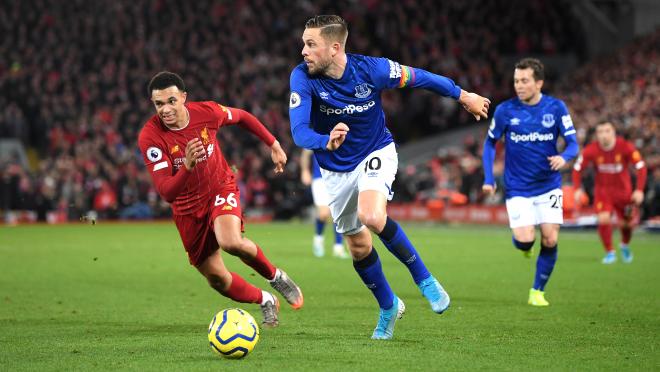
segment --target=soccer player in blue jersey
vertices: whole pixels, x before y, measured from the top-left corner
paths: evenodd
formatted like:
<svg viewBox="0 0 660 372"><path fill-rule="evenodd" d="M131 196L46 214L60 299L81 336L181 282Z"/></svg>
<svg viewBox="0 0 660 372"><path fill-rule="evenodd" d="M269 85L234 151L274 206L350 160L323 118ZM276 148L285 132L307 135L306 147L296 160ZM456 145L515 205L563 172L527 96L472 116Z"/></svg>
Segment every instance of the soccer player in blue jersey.
<svg viewBox="0 0 660 372"><path fill-rule="evenodd" d="M293 139L298 146L313 150L330 196L329 206L338 231L344 234L352 257L355 270L376 298L380 308L379 320L372 336L373 339L390 339L393 335L395 321L402 316L405 309L403 302L393 292L384 275L379 257L372 245L371 231L377 234L383 243L408 269L421 292L429 301L434 312L443 313L451 303L449 297L441 285L429 272L417 251L399 225L386 214L387 201L393 197L391 188L397 171L398 158L392 136L386 126L380 96L382 90L393 88L424 88L438 94L456 99L477 119L486 118L490 101L478 95L464 91L451 80L424 70L403 65L385 58L378 58L346 53L345 46L348 34L346 22L340 16L323 15L312 18L307 22L302 36L304 61L293 69L290 80L290 116Z"/></svg>
<svg viewBox="0 0 660 372"><path fill-rule="evenodd" d="M325 253L324 240L324 229L327 222L330 217L330 210L328 206L329 200L329 196L321 175L320 168L311 150L303 149L300 156L301 178L301 182L305 185L311 187L311 190L316 212L315 225L315 233L313 241L313 254L317 257L323 257ZM343 237L341 233L337 232L336 227L333 225L335 240L333 247L333 256L344 259L349 257L343 245Z"/></svg>
<svg viewBox="0 0 660 372"><path fill-rule="evenodd" d="M540 224L541 238L541 247L537 261L534 282L529 294L528 303L534 306L549 306L544 296L544 290L555 265L557 257L557 244L559 229L563 221L562 194L560 169L577 155L579 149L572 120L564 102L541 92L544 80L544 66L538 59L524 58L515 65L514 76L514 86L517 96L501 103L496 109L484 143L483 164L485 175L483 190L486 194L492 194L496 187L493 176L493 163L496 141L505 136L505 167L504 176L506 205L513 236L512 244L529 258L535 241L535 227ZM560 154L557 149L558 136L563 136L566 143L564 151Z"/></svg>

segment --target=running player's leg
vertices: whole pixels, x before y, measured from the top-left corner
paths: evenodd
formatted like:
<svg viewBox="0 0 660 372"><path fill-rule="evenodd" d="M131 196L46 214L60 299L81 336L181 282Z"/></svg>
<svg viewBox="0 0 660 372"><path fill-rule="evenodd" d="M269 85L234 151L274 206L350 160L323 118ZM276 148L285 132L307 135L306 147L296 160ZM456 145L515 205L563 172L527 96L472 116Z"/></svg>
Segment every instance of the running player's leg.
<svg viewBox="0 0 660 372"><path fill-rule="evenodd" d="M363 228L358 228L356 233L350 234L346 234L346 238L353 261L354 268L364 283L372 292L378 303L380 308L379 319L376 327L372 335L372 339L391 339L393 335L394 327L396 320L400 318L405 310L403 302L395 296L389 285L384 275L379 257L372 245L372 240L370 230Z"/></svg>
<svg viewBox="0 0 660 372"><path fill-rule="evenodd" d="M431 305L433 311L440 314L444 312L450 305L450 298L437 279L431 275L422 259L402 228L394 220L387 216L386 209L387 201L393 197L391 186L395 178L398 164L398 159L394 143L370 154L357 168L358 173L358 216L362 224L378 235L380 239L388 250L408 268L415 283Z"/></svg>
<svg viewBox="0 0 660 372"><path fill-rule="evenodd" d="M278 316L279 304L276 297L270 293L262 290L245 281L239 274L228 271L224 264L219 250L215 250L202 264L197 267L198 271L206 278L210 286L223 295L232 299L238 302L247 303L256 303L260 304L263 315L263 325L269 327L274 327L278 325Z"/></svg>
<svg viewBox="0 0 660 372"><path fill-rule="evenodd" d="M631 241L635 218L636 210L635 206L629 202L630 198L629 197L620 201L615 207L616 212L620 222L621 241L620 242L620 250L622 257L622 261L625 263L631 263L633 259L633 255L629 245L630 241Z"/></svg>
<svg viewBox="0 0 660 372"><path fill-rule="evenodd" d="M536 270L533 287L530 291L529 304L536 306L545 306L549 305L544 296L545 287L551 275L557 260L557 255L558 249L557 245L559 230L563 220L562 189L556 189L533 198L533 209L536 215L536 221L540 225L541 237L541 248L537 259Z"/></svg>
<svg viewBox="0 0 660 372"><path fill-rule="evenodd" d="M315 234L313 240L313 254L317 257L321 257L325 255L324 238L324 232L325 226L330 216L330 211L328 207L329 198L328 193L323 182L322 178L317 178L312 180L311 188L313 200L315 207L316 216L315 221Z"/></svg>
<svg viewBox="0 0 660 372"><path fill-rule="evenodd" d="M321 169L330 199L329 206L338 232L344 234L353 260L353 266L365 285L372 293L376 299L380 308L378 323L371 338L378 339L390 339L393 335L393 331L395 320L401 317L405 308L403 303L392 291L384 275L379 257L372 245L372 239L370 231L360 222L357 211L358 201L358 185L359 169L347 173L333 172Z"/></svg>
<svg viewBox="0 0 660 372"><path fill-rule="evenodd" d="M509 219L510 227L512 231L512 242L515 248L521 251L524 257L530 258L532 255L532 249L535 242L535 226L537 225L536 214L534 213L533 198L516 196L506 200L506 206Z"/></svg>
<svg viewBox="0 0 660 372"><path fill-rule="evenodd" d="M302 307L303 303L303 296L300 289L288 276L284 271L275 267L264 254L260 247L250 240L242 235L240 218L233 214L224 214L216 217L213 221L215 235L220 246L223 250L230 254L238 257L246 264L252 268L269 282L295 309Z"/></svg>
<svg viewBox="0 0 660 372"><path fill-rule="evenodd" d="M557 252L558 254L557 242L560 225L558 224L544 223L540 225L541 235L541 248L537 259L535 276L532 290L537 293L530 292L529 304L537 306L547 306L548 304L544 297L545 287L550 278L557 260Z"/></svg>
<svg viewBox="0 0 660 372"><path fill-rule="evenodd" d="M607 210L608 211L602 211L597 214L598 232L601 241L606 254L602 261L603 264L611 264L616 262L617 258L613 247L612 240L613 229L612 224L611 215L611 211Z"/></svg>
<svg viewBox="0 0 660 372"><path fill-rule="evenodd" d="M324 256L325 252L324 241L324 234L325 226L329 217L330 213L328 207L325 205L316 205L315 233L313 243L313 253L316 257L320 257Z"/></svg>
<svg viewBox="0 0 660 372"><path fill-rule="evenodd" d="M206 278L210 286L223 295L239 302L260 303L263 299L261 290L247 283L238 275L228 271L224 264L219 252L215 234L208 222L207 216L183 215L175 215L174 220L189 258L190 263Z"/></svg>
<svg viewBox="0 0 660 372"><path fill-rule="evenodd" d="M613 231L611 215L614 209L610 195L601 192L595 195L594 204L597 213L598 233L606 254L602 260L602 264L611 264L616 262L617 258L612 242L612 233Z"/></svg>

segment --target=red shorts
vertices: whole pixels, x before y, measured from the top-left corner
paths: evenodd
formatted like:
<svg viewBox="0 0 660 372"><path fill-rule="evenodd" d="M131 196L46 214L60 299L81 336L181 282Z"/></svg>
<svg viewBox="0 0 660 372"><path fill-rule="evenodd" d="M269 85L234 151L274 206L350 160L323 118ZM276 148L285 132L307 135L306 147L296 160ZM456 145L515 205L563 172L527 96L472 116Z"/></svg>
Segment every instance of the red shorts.
<svg viewBox="0 0 660 372"><path fill-rule="evenodd" d="M636 209L631 201L631 194L625 193L627 194L616 193L600 192L595 195L594 205L597 213L606 212L615 212L620 219L625 219L629 220L633 218Z"/></svg>
<svg viewBox="0 0 660 372"><path fill-rule="evenodd" d="M214 233L213 223L216 217L223 215L235 215L241 219L241 229L243 232L243 223L239 189L236 185L223 187L217 194L212 195L209 205L198 212L193 214L181 215L174 215L173 217L189 259L190 264L197 267L201 264L220 247Z"/></svg>

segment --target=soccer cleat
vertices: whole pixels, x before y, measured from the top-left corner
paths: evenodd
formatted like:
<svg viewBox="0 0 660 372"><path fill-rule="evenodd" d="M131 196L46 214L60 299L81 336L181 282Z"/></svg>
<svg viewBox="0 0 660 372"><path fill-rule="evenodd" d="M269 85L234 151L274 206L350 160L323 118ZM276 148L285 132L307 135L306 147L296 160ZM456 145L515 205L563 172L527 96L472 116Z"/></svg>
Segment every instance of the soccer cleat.
<svg viewBox="0 0 660 372"><path fill-rule="evenodd" d="M264 304L260 305L263 316L262 326L272 328L279 326L278 314L279 312L279 301L276 296L272 296L274 300L267 300Z"/></svg>
<svg viewBox="0 0 660 372"><path fill-rule="evenodd" d="M528 304L534 306L542 307L543 306L549 306L549 302L545 300L544 296L544 292L533 288L529 290L529 295Z"/></svg>
<svg viewBox="0 0 660 372"><path fill-rule="evenodd" d="M346 251L344 248L343 244L335 244L333 248L333 256L342 259L346 259L350 258L350 256Z"/></svg>
<svg viewBox="0 0 660 372"><path fill-rule="evenodd" d="M450 297L444 289L437 280L432 276L428 276L430 277L420 282L418 286L423 296L427 298L431 306L433 311L440 314L447 310L450 305Z"/></svg>
<svg viewBox="0 0 660 372"><path fill-rule="evenodd" d="M631 263L633 259L633 255L629 247L621 247L620 249L622 257L622 261L625 263Z"/></svg>
<svg viewBox="0 0 660 372"><path fill-rule="evenodd" d="M303 306L304 300L302 292L298 286L288 276L285 272L278 268L274 279L269 282L273 288L279 292L287 301L291 305L293 309L299 309Z"/></svg>
<svg viewBox="0 0 660 372"><path fill-rule="evenodd" d="M323 257L325 252L324 251L324 241L323 236L314 236L313 243L313 253L315 257Z"/></svg>
<svg viewBox="0 0 660 372"><path fill-rule="evenodd" d="M616 262L617 261L617 257L614 251L609 251L602 260L602 264L612 264Z"/></svg>
<svg viewBox="0 0 660 372"><path fill-rule="evenodd" d="M393 336L394 326L397 319L401 319L405 311L405 305L402 300L395 296L394 297L393 306L387 310L381 308L380 311L378 323L372 334L372 339L383 340L390 340Z"/></svg>

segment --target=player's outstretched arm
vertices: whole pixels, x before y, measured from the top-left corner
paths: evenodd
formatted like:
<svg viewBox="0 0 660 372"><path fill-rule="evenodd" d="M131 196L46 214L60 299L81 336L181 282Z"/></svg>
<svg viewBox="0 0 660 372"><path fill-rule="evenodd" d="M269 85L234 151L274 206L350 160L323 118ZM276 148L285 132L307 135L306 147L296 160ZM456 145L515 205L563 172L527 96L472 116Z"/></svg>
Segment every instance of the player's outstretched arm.
<svg viewBox="0 0 660 372"><path fill-rule="evenodd" d="M338 149L343 143L349 130L349 128L345 123L341 122L334 127L330 133L328 142L325 148L330 151L334 151Z"/></svg>
<svg viewBox="0 0 660 372"><path fill-rule="evenodd" d="M284 167L287 161L287 157L279 142L280 141L275 140L271 146L271 158L275 166L274 170L276 174L284 172Z"/></svg>
<svg viewBox="0 0 660 372"><path fill-rule="evenodd" d="M488 195L494 194L496 190L496 184L494 180L493 169L493 164L496 152L496 146L495 148L496 141L492 139L487 137L484 142L483 150L482 161L484 172L484 183L482 187L482 192Z"/></svg>
<svg viewBox="0 0 660 372"><path fill-rule="evenodd" d="M475 93L468 92L461 89L460 96L458 100L464 108L467 111L474 116L478 122L481 118L488 119L488 112L490 104L490 100Z"/></svg>

